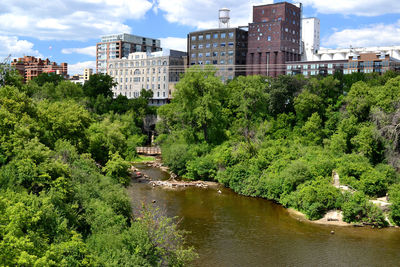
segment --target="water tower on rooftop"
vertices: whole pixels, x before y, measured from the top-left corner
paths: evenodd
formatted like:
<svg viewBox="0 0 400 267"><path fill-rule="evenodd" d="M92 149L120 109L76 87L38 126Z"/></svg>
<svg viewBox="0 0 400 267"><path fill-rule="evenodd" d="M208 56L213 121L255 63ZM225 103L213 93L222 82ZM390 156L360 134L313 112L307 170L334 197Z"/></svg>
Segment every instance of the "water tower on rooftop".
<svg viewBox="0 0 400 267"><path fill-rule="evenodd" d="M221 8L219 11L219 28L229 28L230 26L230 9L226 8Z"/></svg>

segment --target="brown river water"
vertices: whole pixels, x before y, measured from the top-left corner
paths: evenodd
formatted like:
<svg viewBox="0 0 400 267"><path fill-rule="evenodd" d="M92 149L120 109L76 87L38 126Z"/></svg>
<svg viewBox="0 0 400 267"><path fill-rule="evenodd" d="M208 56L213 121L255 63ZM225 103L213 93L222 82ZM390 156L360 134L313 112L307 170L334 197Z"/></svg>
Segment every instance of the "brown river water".
<svg viewBox="0 0 400 267"><path fill-rule="evenodd" d="M285 208L268 200L241 196L228 189L220 187L221 195L216 188L209 188L165 189L158 187L154 188L147 184L133 182L127 190L134 206L138 207L142 202L158 206L168 216L173 217L177 216L180 222L178 227L190 232L186 237L188 244L194 247L200 257L194 262L194 266L400 266L400 228L376 229L319 225L299 220L291 216ZM164 180L168 178L168 174L156 168L148 167L143 164L137 164L138 168L154 180ZM331 234L332 229L336 234Z"/></svg>

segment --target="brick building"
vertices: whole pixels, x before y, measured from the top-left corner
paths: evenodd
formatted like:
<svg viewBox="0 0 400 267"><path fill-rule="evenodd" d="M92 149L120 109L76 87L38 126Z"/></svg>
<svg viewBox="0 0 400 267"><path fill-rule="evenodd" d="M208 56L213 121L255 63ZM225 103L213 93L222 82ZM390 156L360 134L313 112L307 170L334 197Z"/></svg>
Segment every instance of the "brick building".
<svg viewBox="0 0 400 267"><path fill-rule="evenodd" d="M24 82L31 80L35 77L42 73L54 73L64 76L62 77L67 77L68 69L68 63L61 63L59 66L56 62L52 62L48 59L43 60L39 58L36 58L32 56L26 56L22 58L14 59L11 64L24 78Z"/></svg>
<svg viewBox="0 0 400 267"><path fill-rule="evenodd" d="M297 6L286 2L272 4L253 6L253 22L249 23L248 42L247 65L247 75L255 75L260 74L275 77L281 74L285 74L285 62L295 61L299 61L301 56L300 46L301 42L301 5Z"/></svg>
<svg viewBox="0 0 400 267"><path fill-rule="evenodd" d="M247 31L237 28L217 28L193 32L189 33L187 39L187 49L188 53L187 58L187 62L188 66L195 65L214 65L217 69L216 75L222 77L220 78L224 81L228 80L240 75L246 75L245 70L247 47Z"/></svg>
<svg viewBox="0 0 400 267"><path fill-rule="evenodd" d="M160 40L127 34L116 34L112 35L102 36L101 42L97 43L96 50L96 73L107 73L107 69L108 63L110 59L120 59L124 57L128 57L130 53L139 52L152 52L161 51L161 45Z"/></svg>

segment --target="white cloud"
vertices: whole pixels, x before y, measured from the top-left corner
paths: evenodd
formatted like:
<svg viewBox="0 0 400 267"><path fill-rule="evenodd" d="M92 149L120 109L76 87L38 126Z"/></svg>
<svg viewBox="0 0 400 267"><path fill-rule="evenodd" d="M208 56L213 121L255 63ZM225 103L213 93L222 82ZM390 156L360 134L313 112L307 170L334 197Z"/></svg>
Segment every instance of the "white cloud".
<svg viewBox="0 0 400 267"><path fill-rule="evenodd" d="M101 35L113 33L130 32L131 28L123 22L129 19L138 19L143 18L146 13L154 7L152 1L146 0L72 0L68 1L58 0L45 1L29 0L20 1L18 0L0 0L0 34L7 35L14 35L34 37L43 40L55 39L64 40L80 40L84 41L91 38L97 38Z"/></svg>
<svg viewBox="0 0 400 267"><path fill-rule="evenodd" d="M323 46L335 47L348 48L350 45L354 47L381 46L400 45L400 20L395 23L387 25L383 24L379 24L369 25L363 28L353 29L346 29L339 31L334 32L330 37L324 38L322 42Z"/></svg>
<svg viewBox="0 0 400 267"><path fill-rule="evenodd" d="M307 5L311 6L317 10L317 12L325 14L340 14L347 15L370 16L375 16L379 15L388 14L400 13L400 5L398 0L302 0L303 5Z"/></svg>
<svg viewBox="0 0 400 267"><path fill-rule="evenodd" d="M244 26L252 21L252 6L258 4L268 4L274 2L271 0L263 0L265 1L253 0L246 1L240 0L222 0L218 1L208 0L158 0L158 9L166 12L165 17L168 22L197 27L198 29L213 28L218 27L218 9L225 7L231 9L231 26Z"/></svg>
<svg viewBox="0 0 400 267"><path fill-rule="evenodd" d="M166 48L175 50L187 52L187 40L186 38L168 37L166 38L158 38L161 40L161 44L162 48Z"/></svg>
<svg viewBox="0 0 400 267"><path fill-rule="evenodd" d="M4 57L8 56L10 53L13 58L20 57L27 55L41 57L43 56L39 53L39 51L34 49L34 44L26 40L19 40L18 37L14 36L1 36L0 34L0 61Z"/></svg>
<svg viewBox="0 0 400 267"><path fill-rule="evenodd" d="M64 54L70 54L75 53L79 54L88 55L94 57L96 57L96 46L88 46L90 47L78 48L65 48L60 51Z"/></svg>
<svg viewBox="0 0 400 267"><path fill-rule="evenodd" d="M68 74L70 75L83 74L83 70L86 68L92 68L95 72L96 66L96 61L85 61L83 62L79 62L75 64L68 64Z"/></svg>

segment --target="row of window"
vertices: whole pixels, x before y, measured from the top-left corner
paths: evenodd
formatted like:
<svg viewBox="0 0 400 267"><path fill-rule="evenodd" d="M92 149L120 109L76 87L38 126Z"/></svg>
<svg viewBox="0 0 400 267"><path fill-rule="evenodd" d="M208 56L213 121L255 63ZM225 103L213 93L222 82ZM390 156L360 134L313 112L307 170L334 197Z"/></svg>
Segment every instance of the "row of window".
<svg viewBox="0 0 400 267"><path fill-rule="evenodd" d="M212 52L200 53L193 53L191 54L191 58L195 58L197 57L202 58L204 54L205 57L218 57L218 53L221 56L227 56L225 55L232 56L234 55L234 51L232 50L227 51L229 52L222 51L219 53L215 51L211 53Z"/></svg>
<svg viewBox="0 0 400 267"><path fill-rule="evenodd" d="M200 65L205 65L203 64L208 65L212 64L214 65L218 65L218 60L214 60L210 61L211 60L208 60L204 61L198 61L197 64ZM227 64L232 65L233 63L233 59L229 59L227 60L220 60L219 63L220 65L224 65ZM191 61L191 65L196 65L196 61Z"/></svg>
<svg viewBox="0 0 400 267"><path fill-rule="evenodd" d="M158 84L156 86L153 84L151 84L151 86L148 84L147 83L145 87L143 83L141 86L141 88L145 88L149 90L151 89L152 90L161 90L161 86L162 85ZM132 85L124 85L126 86L122 85L120 85L116 87L116 89L123 90L123 89L128 90L128 89L130 90L132 89ZM163 83L163 87L164 91L166 89L166 85L164 84Z"/></svg>
<svg viewBox="0 0 400 267"><path fill-rule="evenodd" d="M287 70L291 70L292 68L294 69L299 68L299 69L301 68L305 70L308 69L320 69L318 68L327 66L327 68L331 69L335 66L332 64L313 64L309 65L305 64L307 65L287 65Z"/></svg>
<svg viewBox="0 0 400 267"><path fill-rule="evenodd" d="M142 69L142 71L139 69L135 69L134 72L131 68L131 70L125 69L125 71L123 70L114 70L116 71L111 70L109 71L109 75L130 75L138 75L145 74L145 69ZM160 72L167 73L167 68L161 68L157 68L157 73L160 74L162 73ZM156 68L151 68L152 72L152 74L156 74ZM146 74L150 74L150 68L147 68ZM160 70L162 69L162 71Z"/></svg>
<svg viewBox="0 0 400 267"><path fill-rule="evenodd" d="M211 48L211 44L209 43L205 44L206 45L202 44L199 44L198 46L194 44L191 45L191 49L196 49ZM212 46L214 48L216 48L220 46L221 47L226 47L226 43L224 42L220 43L221 44L217 43L213 43ZM228 45L228 47L232 48L234 47L234 43L233 42L229 42Z"/></svg>
<svg viewBox="0 0 400 267"><path fill-rule="evenodd" d="M114 92L114 97L117 97L117 95L123 95L130 98L138 98L140 96L140 92L128 92L124 91L126 92ZM162 94L163 97L166 97L166 93L164 91ZM160 92L157 92L157 97L160 97Z"/></svg>
<svg viewBox="0 0 400 267"><path fill-rule="evenodd" d="M132 67L136 66L137 67L142 66L146 66L146 62L147 64L147 66L164 65L164 66L168 65L168 62L159 60L158 61L154 60L151 61L149 60L145 61L140 61L132 62L118 63L118 62L113 65L114 64L109 64L109 68L128 67Z"/></svg>
<svg viewBox="0 0 400 267"><path fill-rule="evenodd" d="M133 77L135 78L129 77L131 78L124 78L126 79L120 78L115 78L113 79L117 82L123 83L123 82L127 83L130 82L134 82L136 83L141 81L143 82L145 81L145 77ZM161 77L159 75L157 79L153 76L151 80L154 82L156 80L160 82L161 81ZM164 75L162 80L165 82L168 79ZM146 77L147 82L150 82L150 77Z"/></svg>
<svg viewBox="0 0 400 267"><path fill-rule="evenodd" d="M202 34L195 36L197 35L192 35L191 38L192 41L196 41L197 40L201 41L205 39L204 38L207 40L210 40L212 35L213 39L218 39L220 35L221 40L222 39L226 38L226 33L218 33L210 34L212 33L208 33L204 35ZM229 38L233 38L234 36L234 32L229 32L228 35Z"/></svg>
<svg viewBox="0 0 400 267"><path fill-rule="evenodd" d="M302 75L306 77L312 75L310 76L314 76L320 74L319 71L304 71L303 70ZM287 75L291 75L295 74L295 73L291 71L287 71L286 73ZM329 70L328 69L327 74L331 75L333 74L333 70Z"/></svg>

